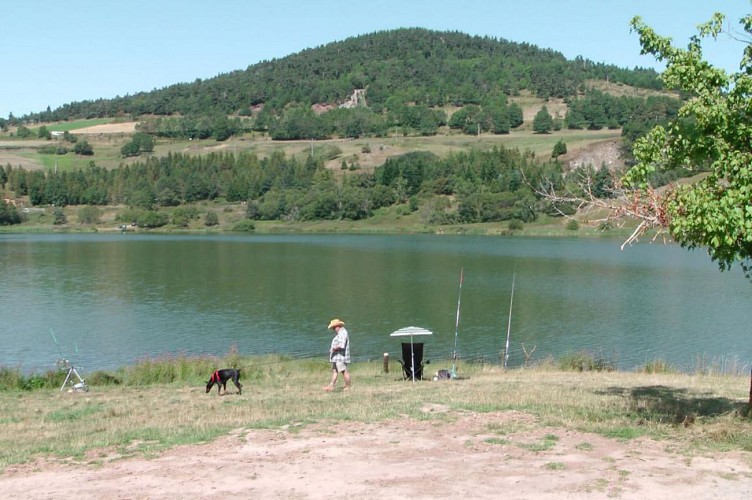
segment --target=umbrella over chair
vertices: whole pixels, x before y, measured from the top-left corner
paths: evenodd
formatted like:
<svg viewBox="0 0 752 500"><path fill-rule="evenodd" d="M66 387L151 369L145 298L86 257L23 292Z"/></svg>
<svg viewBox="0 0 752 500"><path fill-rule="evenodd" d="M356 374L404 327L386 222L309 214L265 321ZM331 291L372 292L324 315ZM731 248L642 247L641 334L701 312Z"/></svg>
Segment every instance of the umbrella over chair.
<svg viewBox="0 0 752 500"><path fill-rule="evenodd" d="M413 336L426 335L432 335L433 332L421 327L409 326L397 330L390 334L391 337L410 337L410 375L414 383L416 377L415 356L415 352L413 340Z"/></svg>

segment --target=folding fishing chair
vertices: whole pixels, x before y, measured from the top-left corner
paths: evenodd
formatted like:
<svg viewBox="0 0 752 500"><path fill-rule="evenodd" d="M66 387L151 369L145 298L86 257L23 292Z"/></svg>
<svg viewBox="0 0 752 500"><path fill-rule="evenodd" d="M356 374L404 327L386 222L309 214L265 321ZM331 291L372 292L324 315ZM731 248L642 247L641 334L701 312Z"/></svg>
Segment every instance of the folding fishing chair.
<svg viewBox="0 0 752 500"><path fill-rule="evenodd" d="M401 343L402 353L402 360L397 360L402 366L404 380L422 380L423 376L423 370L425 363L423 361L423 357L424 343L414 343Z"/></svg>

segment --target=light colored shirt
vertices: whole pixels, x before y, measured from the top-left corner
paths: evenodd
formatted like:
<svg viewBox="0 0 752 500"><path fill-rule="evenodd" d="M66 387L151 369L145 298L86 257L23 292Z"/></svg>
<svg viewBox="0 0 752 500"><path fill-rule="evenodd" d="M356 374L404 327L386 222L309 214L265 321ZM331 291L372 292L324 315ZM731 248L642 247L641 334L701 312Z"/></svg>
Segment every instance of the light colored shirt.
<svg viewBox="0 0 752 500"><path fill-rule="evenodd" d="M344 326L339 328L339 330L332 340L330 351L330 362L344 361L346 363L350 363L350 357L349 334Z"/></svg>

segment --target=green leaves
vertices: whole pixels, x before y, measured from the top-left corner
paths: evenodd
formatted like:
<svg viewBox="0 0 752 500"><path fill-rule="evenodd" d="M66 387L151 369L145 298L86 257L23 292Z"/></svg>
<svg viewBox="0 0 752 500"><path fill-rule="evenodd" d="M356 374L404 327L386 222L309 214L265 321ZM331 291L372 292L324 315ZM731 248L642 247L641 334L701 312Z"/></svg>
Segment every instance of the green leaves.
<svg viewBox="0 0 752 500"><path fill-rule="evenodd" d="M656 127L644 137L636 141L633 150L637 163L623 179L625 186L640 190L649 189L648 179L652 172L671 166L683 165L687 168L708 167L710 171L708 175L692 184L670 189L666 194L670 234L682 245L689 248L706 247L710 256L724 271L736 262L752 259L752 147L752 130L750 126L752 75L746 71L730 75L702 60L701 38L715 37L722 31L724 16L716 13L709 22L699 26L697 36L693 37L686 50L672 47L670 39L658 35L637 17L632 20L632 28L639 33L643 53L651 53L659 60L666 60L667 67L662 77L667 86L678 88L692 95L680 110L679 117L665 128ZM748 67L752 53L747 45L740 67ZM752 17L747 16L742 21L745 31L752 34Z"/></svg>

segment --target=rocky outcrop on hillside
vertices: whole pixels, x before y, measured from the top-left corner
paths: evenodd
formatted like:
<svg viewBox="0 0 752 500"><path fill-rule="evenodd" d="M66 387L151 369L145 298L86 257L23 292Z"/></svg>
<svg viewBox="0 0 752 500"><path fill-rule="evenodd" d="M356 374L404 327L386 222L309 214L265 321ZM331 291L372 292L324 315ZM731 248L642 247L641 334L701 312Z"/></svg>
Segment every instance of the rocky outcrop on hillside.
<svg viewBox="0 0 752 500"><path fill-rule="evenodd" d="M620 147L620 141L618 139L592 143L584 148L574 151L561 158L571 171L579 167L590 165L597 169L605 167L611 170L621 170L624 166L624 161L621 156Z"/></svg>
<svg viewBox="0 0 752 500"><path fill-rule="evenodd" d="M343 103L338 106L341 108L353 108L361 106L367 106L365 95L366 93L366 89L355 89L349 99Z"/></svg>

